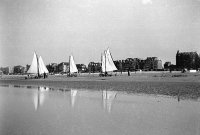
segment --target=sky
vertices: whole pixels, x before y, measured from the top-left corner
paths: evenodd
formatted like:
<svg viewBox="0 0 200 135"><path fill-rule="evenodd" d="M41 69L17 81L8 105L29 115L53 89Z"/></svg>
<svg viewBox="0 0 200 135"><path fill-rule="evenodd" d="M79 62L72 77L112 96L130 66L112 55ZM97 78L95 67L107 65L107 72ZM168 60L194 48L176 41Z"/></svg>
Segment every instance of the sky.
<svg viewBox="0 0 200 135"><path fill-rule="evenodd" d="M65 62L69 62L69 55L73 55L76 63L82 63L87 65L90 61L100 62L100 57L102 52L109 47L114 60L120 60L128 58L135 58L158 57L163 62L170 61L176 65L175 57L177 50L184 51L196 51L200 54L200 0L0 0L0 66L10 66L31 64L34 51L43 58L45 64Z"/></svg>

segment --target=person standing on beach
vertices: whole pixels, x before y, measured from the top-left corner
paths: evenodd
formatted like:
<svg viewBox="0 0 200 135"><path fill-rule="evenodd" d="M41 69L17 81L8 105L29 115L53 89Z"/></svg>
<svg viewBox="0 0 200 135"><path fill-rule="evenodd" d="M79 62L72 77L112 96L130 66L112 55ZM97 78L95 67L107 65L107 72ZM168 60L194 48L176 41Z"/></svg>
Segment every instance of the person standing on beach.
<svg viewBox="0 0 200 135"><path fill-rule="evenodd" d="M44 80L46 77L46 73L44 71Z"/></svg>
<svg viewBox="0 0 200 135"><path fill-rule="evenodd" d="M128 68L128 76L130 76L130 68Z"/></svg>

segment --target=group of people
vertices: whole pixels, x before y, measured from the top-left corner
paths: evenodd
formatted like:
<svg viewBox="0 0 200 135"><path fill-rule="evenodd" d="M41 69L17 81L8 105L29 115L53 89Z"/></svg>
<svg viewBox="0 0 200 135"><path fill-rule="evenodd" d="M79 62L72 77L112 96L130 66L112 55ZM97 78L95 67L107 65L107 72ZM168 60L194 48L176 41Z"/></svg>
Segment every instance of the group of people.
<svg viewBox="0 0 200 135"><path fill-rule="evenodd" d="M48 78L47 72L46 74L45 71L42 75L38 74L39 75L34 75L28 74L26 78L25 76L25 79L30 79L35 78L36 79L41 78L45 78L43 79Z"/></svg>

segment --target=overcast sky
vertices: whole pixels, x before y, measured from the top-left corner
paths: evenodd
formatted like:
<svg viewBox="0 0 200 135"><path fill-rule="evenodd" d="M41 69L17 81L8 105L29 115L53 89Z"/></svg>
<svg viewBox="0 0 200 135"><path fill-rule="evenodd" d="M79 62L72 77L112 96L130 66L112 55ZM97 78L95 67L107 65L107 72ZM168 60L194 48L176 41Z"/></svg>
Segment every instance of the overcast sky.
<svg viewBox="0 0 200 135"><path fill-rule="evenodd" d="M76 63L82 63L87 64L91 61L100 62L101 53L109 46L114 60L124 59L129 57L134 58L141 58L145 59L148 56L156 56L164 62L171 61L175 64L175 57L177 50L184 51L196 51L200 54L200 0L0 0L0 66L10 66L31 64L33 56L33 52L36 51L38 55L41 55L46 65L53 62L58 63L68 61L69 55L73 55Z"/></svg>

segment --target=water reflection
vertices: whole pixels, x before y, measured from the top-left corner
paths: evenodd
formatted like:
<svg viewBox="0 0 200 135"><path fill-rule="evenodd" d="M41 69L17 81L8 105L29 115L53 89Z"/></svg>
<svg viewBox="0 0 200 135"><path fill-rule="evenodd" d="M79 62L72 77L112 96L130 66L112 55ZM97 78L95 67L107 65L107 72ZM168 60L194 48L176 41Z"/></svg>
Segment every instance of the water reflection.
<svg viewBox="0 0 200 135"><path fill-rule="evenodd" d="M75 105L76 99L77 101L77 96L78 90L76 89L64 88L48 87L43 86L38 88L38 86L36 85L26 85L10 84L0 84L0 87L5 87L16 88L20 88L35 89L39 89L40 93L42 91L56 91L65 92L70 91L70 103L73 108ZM111 110L112 103L114 99L112 96L110 97L111 94L116 95L117 92L112 90L101 90L102 92L103 108L109 112L111 112L108 110ZM191 97L187 98L187 95L183 95L181 92L181 90L179 90L178 89L177 94L173 95L174 99L175 97L179 103L181 100L188 99L200 102L200 98L197 94ZM123 91L121 92L129 95L132 94L134 95L138 92L132 91ZM37 95L41 95L39 94L34 94ZM80 90L79 93L81 93Z"/></svg>
<svg viewBox="0 0 200 135"><path fill-rule="evenodd" d="M9 85L7 84L0 84L1 87L9 87Z"/></svg>
<svg viewBox="0 0 200 135"><path fill-rule="evenodd" d="M22 85L15 85L12 87L17 88L24 88L24 86Z"/></svg>
<svg viewBox="0 0 200 135"><path fill-rule="evenodd" d="M71 101L71 107L74 107L77 96L78 90L72 89L71 89L70 93L71 97L70 95Z"/></svg>
<svg viewBox="0 0 200 135"><path fill-rule="evenodd" d="M68 89L64 88L64 89L44 87L38 87L33 89L21 88L13 88L13 84L12 87L7 88L3 87L0 87L0 130L0 134L14 134L19 135L23 134L32 135L42 134L47 135L53 135L57 134L62 135L68 134L73 135L91 134L96 135L106 135L111 134L115 135L132 134L167 135L165 134L188 135L188 134L195 135L199 135L200 117L200 106L199 102L183 101L178 103L176 98L147 95L127 94L125 92L109 90L99 90ZM34 107L37 112L33 111Z"/></svg>
<svg viewBox="0 0 200 135"><path fill-rule="evenodd" d="M45 100L45 92L48 92L49 90L49 88L47 87L38 87L38 90L35 91L33 101L34 101L34 105L36 112L38 110L40 106L42 106Z"/></svg>
<svg viewBox="0 0 200 135"><path fill-rule="evenodd" d="M115 99L117 95L117 91L105 90L102 91L102 96L103 106L104 110L110 113L111 111L114 100Z"/></svg>

